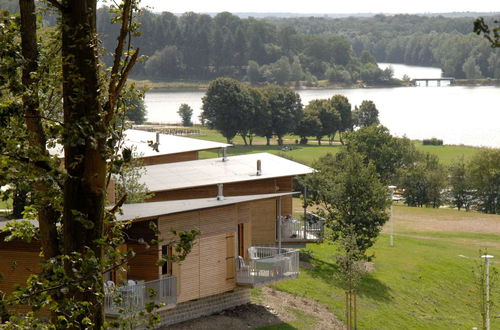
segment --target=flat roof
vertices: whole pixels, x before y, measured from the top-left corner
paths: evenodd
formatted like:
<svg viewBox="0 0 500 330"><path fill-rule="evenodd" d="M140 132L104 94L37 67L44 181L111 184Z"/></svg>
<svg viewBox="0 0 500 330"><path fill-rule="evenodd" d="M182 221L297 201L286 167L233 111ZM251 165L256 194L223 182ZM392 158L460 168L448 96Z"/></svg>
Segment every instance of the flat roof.
<svg viewBox="0 0 500 330"><path fill-rule="evenodd" d="M223 161L222 158L216 158L145 166L146 171L140 179L141 184L145 184L148 189L153 192L179 189L225 183L259 180L272 178L310 174L315 170L305 165L268 153L251 154L227 157L227 161ZM256 176L257 168L257 160L261 160L262 172L260 176Z"/></svg>
<svg viewBox="0 0 500 330"><path fill-rule="evenodd" d="M124 131L124 141L123 146L131 148L142 157L150 157L187 152L209 150L223 148L233 146L230 144L222 143L204 140L159 133L159 142L158 151L153 150L152 146L149 146L148 141L156 142L156 132L152 132L141 130L129 129ZM50 154L64 157L64 152L62 144L49 149Z"/></svg>
<svg viewBox="0 0 500 330"><path fill-rule="evenodd" d="M197 210L225 206L239 203L290 195L296 194L299 192L286 192L282 193L262 194L239 196L224 196L224 200L219 200L215 197L209 198L154 202L127 204L122 205L122 214L117 214L117 220L120 221L152 218L164 215L179 213ZM3 229L9 221L28 221L36 227L40 226L39 225L37 220L18 219L16 220L6 220L0 219L0 229Z"/></svg>
<svg viewBox="0 0 500 330"><path fill-rule="evenodd" d="M235 196L224 196L224 200L219 200L215 197L209 198L182 200L167 201L127 204L122 205L122 214L117 216L117 221L152 218L164 215L217 207L252 201L290 195L297 194L297 192L288 192L284 193L260 194L255 195Z"/></svg>
<svg viewBox="0 0 500 330"><path fill-rule="evenodd" d="M156 132L152 132L141 130L129 129L124 132L125 137L124 146L127 147L135 146L135 152L139 154L143 157L149 157L186 152L195 151L209 150L223 148L233 146L230 144L222 143L191 138L160 133L158 151L153 150L153 148L149 146L148 141L156 142Z"/></svg>

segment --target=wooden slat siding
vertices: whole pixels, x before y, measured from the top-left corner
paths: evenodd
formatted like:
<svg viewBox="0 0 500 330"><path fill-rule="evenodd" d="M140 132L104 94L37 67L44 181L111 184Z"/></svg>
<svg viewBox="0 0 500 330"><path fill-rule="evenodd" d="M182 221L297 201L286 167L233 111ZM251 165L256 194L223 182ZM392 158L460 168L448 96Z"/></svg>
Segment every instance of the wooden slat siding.
<svg viewBox="0 0 500 330"><path fill-rule="evenodd" d="M281 207L281 215L285 216L289 215L293 215L293 200L292 196L282 196Z"/></svg>
<svg viewBox="0 0 500 330"><path fill-rule="evenodd" d="M145 245L139 244L128 244L128 249L135 251L135 257L131 259L128 263L128 279L150 281L158 279L160 275L160 267L155 263L160 259L161 255L158 246L150 246L148 250Z"/></svg>
<svg viewBox="0 0 500 330"><path fill-rule="evenodd" d="M200 277L199 281L200 285L200 298L224 292L232 289L234 286L232 281L226 281L226 249L226 233L209 237L201 238L199 247L200 249L199 259L200 267Z"/></svg>
<svg viewBox="0 0 500 330"><path fill-rule="evenodd" d="M27 248L23 251L19 251L15 249L8 249L2 248L0 251L0 273L3 277L0 281L0 290L8 295L13 291L15 286L18 285L25 286L27 278L32 274L37 273L41 270L41 264L42 259L39 255L40 251L27 251L32 248Z"/></svg>
<svg viewBox="0 0 500 330"><path fill-rule="evenodd" d="M238 204L238 218L237 222L240 223L250 223L251 217L251 203L247 202L248 203L244 203Z"/></svg>
<svg viewBox="0 0 500 330"><path fill-rule="evenodd" d="M192 151L190 152L186 152L171 154L162 155L156 156L142 157L141 159L143 162L144 166L150 165L163 164L177 162L189 161L198 159L198 151Z"/></svg>
<svg viewBox="0 0 500 330"><path fill-rule="evenodd" d="M239 182L224 184L224 196L235 196L284 192L291 192L293 188L292 183L293 177L284 177L286 178L257 180ZM148 202L174 200L216 197L217 195L217 185L212 185L197 187L164 191L154 191L154 196L146 201Z"/></svg>
<svg viewBox="0 0 500 330"><path fill-rule="evenodd" d="M276 198L275 198L252 202L251 217L252 245L259 244L275 244L276 230Z"/></svg>
<svg viewBox="0 0 500 330"><path fill-rule="evenodd" d="M190 230L194 228L200 229L201 233L195 244L193 249L184 261L173 265L173 275L177 275L179 297L178 303L235 289L235 283L234 279L227 280L227 263L226 259L227 253L226 239L227 233L235 232L238 216L238 205L231 205L222 207L165 216L159 218L158 223L161 238L167 242L174 237L170 232L171 227L180 231Z"/></svg>
<svg viewBox="0 0 500 330"><path fill-rule="evenodd" d="M230 232L232 233L227 233L225 238L226 240L226 281L232 281L234 284L235 278L235 264L236 248L237 250L236 243L236 232Z"/></svg>
<svg viewBox="0 0 500 330"><path fill-rule="evenodd" d="M200 227L199 218L199 211L191 211L193 212L188 212L170 215L165 216L158 218L158 228L160 232L160 239L164 240L163 244L167 244L169 240L175 239L174 235L169 231L172 229L179 231L188 231Z"/></svg>
<svg viewBox="0 0 500 330"><path fill-rule="evenodd" d="M106 188L106 200L109 205L114 205L116 202L116 188L115 181L112 179L110 179L109 183Z"/></svg>
<svg viewBox="0 0 500 330"><path fill-rule="evenodd" d="M223 233L234 231L236 227L236 221L238 216L238 212L237 205L228 206L204 210L200 211L200 219L199 226L202 237L206 237Z"/></svg>
<svg viewBox="0 0 500 330"><path fill-rule="evenodd" d="M247 259L249 258L248 253L248 248L252 246L252 224L250 223L244 223L243 225L244 229L243 234L244 253L243 258Z"/></svg>
<svg viewBox="0 0 500 330"><path fill-rule="evenodd" d="M200 240L197 240L191 251L183 262L180 263L179 267L179 271L178 280L180 280L180 292L178 292L178 298L177 303L200 298ZM204 282L203 285L207 285Z"/></svg>

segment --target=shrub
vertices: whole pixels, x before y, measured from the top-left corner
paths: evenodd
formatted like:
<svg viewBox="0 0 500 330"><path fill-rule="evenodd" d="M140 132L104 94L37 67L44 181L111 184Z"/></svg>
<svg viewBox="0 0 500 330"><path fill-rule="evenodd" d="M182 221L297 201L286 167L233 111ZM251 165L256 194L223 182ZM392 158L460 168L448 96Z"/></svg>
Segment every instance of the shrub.
<svg viewBox="0 0 500 330"><path fill-rule="evenodd" d="M443 140L435 138L430 138L432 139L425 139L422 141L423 145L434 145L438 146L443 145Z"/></svg>

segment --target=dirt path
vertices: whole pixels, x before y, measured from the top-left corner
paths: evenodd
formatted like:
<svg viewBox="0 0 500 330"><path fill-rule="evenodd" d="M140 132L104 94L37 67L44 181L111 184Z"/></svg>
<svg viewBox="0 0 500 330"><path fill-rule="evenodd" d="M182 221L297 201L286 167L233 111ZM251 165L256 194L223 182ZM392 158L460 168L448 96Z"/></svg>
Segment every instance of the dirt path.
<svg viewBox="0 0 500 330"><path fill-rule="evenodd" d="M311 324L311 328L318 330L327 330L344 329L342 323L323 305L313 300L299 297L267 287L262 287L261 294L253 303L241 306L213 315L185 322L168 327L168 329L179 330L192 330L196 329L211 330L255 329L278 324L285 322L292 322L297 320L296 313L293 313L292 309L297 309L304 313L313 317L318 320L315 325Z"/></svg>

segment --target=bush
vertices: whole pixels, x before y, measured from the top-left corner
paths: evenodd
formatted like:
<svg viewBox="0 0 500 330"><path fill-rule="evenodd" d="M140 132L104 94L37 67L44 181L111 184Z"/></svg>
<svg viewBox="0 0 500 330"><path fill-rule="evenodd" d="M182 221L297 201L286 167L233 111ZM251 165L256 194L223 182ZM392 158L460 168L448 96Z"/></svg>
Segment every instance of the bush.
<svg viewBox="0 0 500 330"><path fill-rule="evenodd" d="M432 145L439 146L443 145L443 140L435 138L430 138L432 139L425 139L422 141L423 145Z"/></svg>

